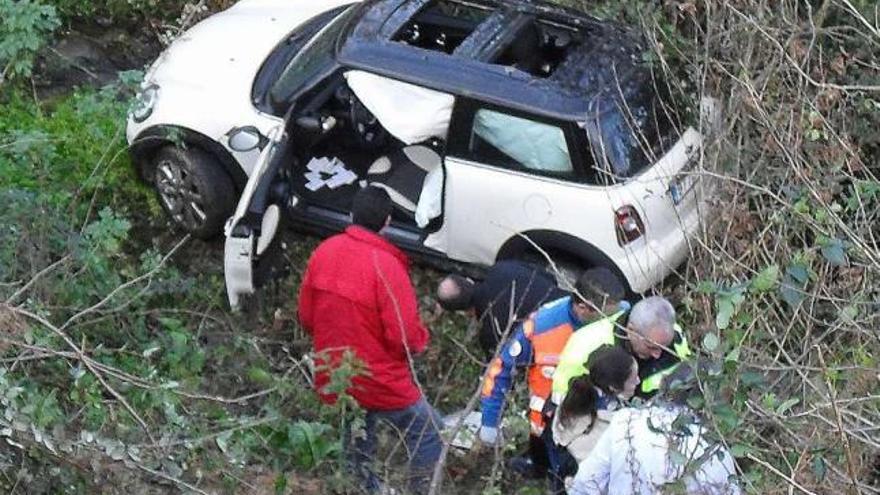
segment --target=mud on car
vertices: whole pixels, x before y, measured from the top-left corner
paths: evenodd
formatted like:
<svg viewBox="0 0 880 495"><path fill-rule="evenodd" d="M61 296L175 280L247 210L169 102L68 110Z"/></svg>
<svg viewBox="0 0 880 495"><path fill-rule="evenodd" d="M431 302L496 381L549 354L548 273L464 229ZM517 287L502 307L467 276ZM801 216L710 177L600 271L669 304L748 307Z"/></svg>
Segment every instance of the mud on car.
<svg viewBox="0 0 880 495"><path fill-rule="evenodd" d="M343 230L350 222L348 211L354 192L369 184L387 189L396 207L385 237L421 258L449 266L482 267L504 258L536 258L545 251L570 274L594 265L610 267L633 293L645 291L673 271L688 255L688 237L698 229L703 203L697 167L709 122L717 122L716 101L704 97L694 109L674 103L664 77L647 63L641 37L625 27L545 3L510 0L375 0L358 3L272 0L245 0L197 25L170 46L149 71L127 128L131 151L142 176L156 187L162 204L174 222L200 238L225 233L225 275L231 305L255 290L282 228L289 224L324 235Z"/></svg>

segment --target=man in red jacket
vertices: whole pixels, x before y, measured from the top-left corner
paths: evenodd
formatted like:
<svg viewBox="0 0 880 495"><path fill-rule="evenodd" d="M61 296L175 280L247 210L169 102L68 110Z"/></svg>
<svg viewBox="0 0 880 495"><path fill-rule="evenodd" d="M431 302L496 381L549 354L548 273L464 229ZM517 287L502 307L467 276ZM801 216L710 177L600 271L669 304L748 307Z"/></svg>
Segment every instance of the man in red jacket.
<svg viewBox="0 0 880 495"><path fill-rule="evenodd" d="M424 398L413 377L411 357L425 350L430 337L419 316L415 292L408 275L408 260L404 253L377 233L389 223L392 205L386 190L368 186L357 193L352 204L352 224L345 231L326 240L318 246L308 263L299 294L299 318L304 328L311 333L320 368L326 370L316 374L315 386L323 401L333 403L336 397L322 390L330 382L326 369L338 364L344 352L349 349L365 365L366 373L353 378L348 392L366 411L366 438L354 440L354 452L349 448L350 460L371 493L380 488L379 480L366 466L375 452L375 427L378 421L388 423L404 435L409 459L409 486L414 493L424 491L440 454L441 442L439 435L440 416Z"/></svg>

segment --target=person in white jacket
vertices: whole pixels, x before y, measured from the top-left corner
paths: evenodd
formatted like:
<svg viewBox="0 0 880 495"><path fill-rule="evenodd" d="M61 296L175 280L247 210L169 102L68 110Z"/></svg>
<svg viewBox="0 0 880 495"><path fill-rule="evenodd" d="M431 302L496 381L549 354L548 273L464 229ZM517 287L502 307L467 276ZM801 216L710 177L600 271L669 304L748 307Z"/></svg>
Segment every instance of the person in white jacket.
<svg viewBox="0 0 880 495"><path fill-rule="evenodd" d="M670 402L639 408L624 408L616 412L596 445L579 465L573 484L569 491L569 495L628 494L654 494L667 492L684 493L691 495L740 495L741 491L735 477L736 472L733 458L725 447L710 439L698 416L686 406Z"/></svg>

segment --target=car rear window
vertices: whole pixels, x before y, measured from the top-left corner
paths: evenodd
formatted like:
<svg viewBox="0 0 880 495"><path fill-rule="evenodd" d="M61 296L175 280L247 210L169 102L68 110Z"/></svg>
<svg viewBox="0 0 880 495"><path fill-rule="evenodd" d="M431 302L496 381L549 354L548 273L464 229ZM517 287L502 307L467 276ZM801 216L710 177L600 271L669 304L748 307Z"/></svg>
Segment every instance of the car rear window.
<svg viewBox="0 0 880 495"><path fill-rule="evenodd" d="M625 102L620 100L587 124L595 162L600 174L609 176L607 182L614 182L635 176L660 159L677 141L680 135L680 127L675 124L679 119L675 110L668 98L662 98L651 88L639 92L635 97Z"/></svg>

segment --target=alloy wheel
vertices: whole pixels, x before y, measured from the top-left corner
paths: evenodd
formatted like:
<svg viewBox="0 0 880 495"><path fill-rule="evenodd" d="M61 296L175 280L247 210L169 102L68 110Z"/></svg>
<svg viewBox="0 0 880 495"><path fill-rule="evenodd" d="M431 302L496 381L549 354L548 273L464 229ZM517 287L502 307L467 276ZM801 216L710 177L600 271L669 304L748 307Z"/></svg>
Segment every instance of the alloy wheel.
<svg viewBox="0 0 880 495"><path fill-rule="evenodd" d="M194 175L185 161L163 159L157 164L155 174L155 183L160 199L174 221L191 231L199 229L207 219L202 195L198 188Z"/></svg>

